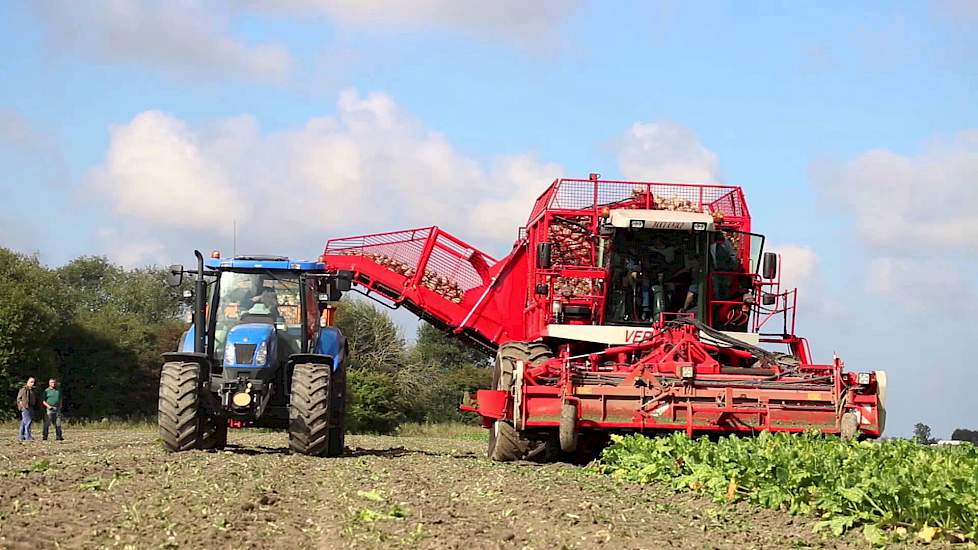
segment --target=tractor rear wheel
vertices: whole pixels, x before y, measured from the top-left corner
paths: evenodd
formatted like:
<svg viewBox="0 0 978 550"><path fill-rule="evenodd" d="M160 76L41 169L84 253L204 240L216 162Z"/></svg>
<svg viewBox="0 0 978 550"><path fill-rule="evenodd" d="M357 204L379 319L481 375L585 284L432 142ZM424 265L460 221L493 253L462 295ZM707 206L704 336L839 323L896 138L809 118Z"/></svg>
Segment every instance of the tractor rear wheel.
<svg viewBox="0 0 978 550"><path fill-rule="evenodd" d="M549 347L540 342L510 342L500 346L494 367L492 379L492 387L497 390L505 390L511 392L515 384L516 363L521 360L528 365L536 365L553 357ZM508 420L496 420L491 429L487 451L487 455L492 461L504 462L524 459L531 454L535 454L544 443L536 442L522 436Z"/></svg>
<svg viewBox="0 0 978 550"><path fill-rule="evenodd" d="M181 452L199 448L202 440L203 420L200 411L201 369L198 363L169 362L164 364L161 371L158 412L158 421L161 438L166 449L171 452Z"/></svg>
<svg viewBox="0 0 978 550"><path fill-rule="evenodd" d="M330 429L333 423L333 402L331 398L332 367L324 364L297 364L293 370L290 400L289 443L293 452L315 456L330 456L336 447L330 445Z"/></svg>
<svg viewBox="0 0 978 550"><path fill-rule="evenodd" d="M226 418L214 415L204 417L202 421L203 425L201 439L200 448L207 450L217 450L224 449L227 444L228 425Z"/></svg>
<svg viewBox="0 0 978 550"><path fill-rule="evenodd" d="M339 368L333 371L333 377L331 407L331 415L332 425L329 429L328 456L338 456L342 455L345 449L345 424L346 402L346 372L345 365L341 365Z"/></svg>

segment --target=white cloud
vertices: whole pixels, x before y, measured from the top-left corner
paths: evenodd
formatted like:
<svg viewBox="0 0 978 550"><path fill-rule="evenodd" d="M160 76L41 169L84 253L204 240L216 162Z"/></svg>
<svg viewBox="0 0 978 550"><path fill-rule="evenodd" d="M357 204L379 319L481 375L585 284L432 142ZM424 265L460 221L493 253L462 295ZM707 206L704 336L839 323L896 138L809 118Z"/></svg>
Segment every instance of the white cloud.
<svg viewBox="0 0 978 550"><path fill-rule="evenodd" d="M173 262L165 262L157 261L166 258L166 247L160 240L149 237L141 239L134 239L121 230L111 227L101 227L96 230L96 236L103 245L112 252L112 260L126 266L141 267L148 264L161 263L178 263L180 258L188 256L187 251L179 257L175 257Z"/></svg>
<svg viewBox="0 0 978 550"><path fill-rule="evenodd" d="M953 309L974 311L973 307L961 307L962 296L976 295L974 281L961 275L964 264L978 259L978 128L961 131L953 140L931 143L916 155L903 155L884 149L870 150L842 166L822 167L816 171L815 181L833 209L852 219L860 242L865 245L870 257L866 275L867 290L913 313L943 313Z"/></svg>
<svg viewBox="0 0 978 550"><path fill-rule="evenodd" d="M269 44L248 44L233 37L228 30L230 11L222 2L206 3L196 0L177 0L171 1L103 0L88 2L76 2L68 0L44 0L33 4L41 21L46 25L51 42L67 53L81 53L101 62L146 64L176 71L203 74L216 73L260 81L282 81L291 70L292 60L285 47Z"/></svg>
<svg viewBox="0 0 978 550"><path fill-rule="evenodd" d="M478 231L499 242L516 239L518 227L525 225L532 206L548 184L558 177L565 175L561 166L554 163L541 164L531 155L512 155L496 162L487 194L471 212L471 221L474 227L473 232Z"/></svg>
<svg viewBox="0 0 978 550"><path fill-rule="evenodd" d="M522 0L383 0L254 0L250 3L256 8L268 12L305 16L312 14L323 14L343 24L356 27L379 26L418 28L434 26L465 31L492 38L509 40L521 46L535 48L552 46L560 23L572 14L580 4L580 0L538 0L530 2Z"/></svg>
<svg viewBox="0 0 978 550"><path fill-rule="evenodd" d="M906 156L883 149L868 151L842 167L818 171L815 182L827 195L838 210L853 216L859 236L873 251L888 255L924 254L942 251L978 255L978 128L961 132L952 142L932 144L918 155Z"/></svg>
<svg viewBox="0 0 978 550"><path fill-rule="evenodd" d="M234 212L243 217L250 215L249 207L232 183L229 167L219 163L221 136L214 137L210 143L204 143L181 121L160 112L148 111L137 116L129 124L112 129L110 145L104 163L89 175L95 191L111 198L111 205L117 214L137 218L158 226L172 226L208 230L226 231L230 229L219 212Z"/></svg>
<svg viewBox="0 0 978 550"><path fill-rule="evenodd" d="M678 124L667 122L634 123L620 141L618 158L621 171L625 178L646 181L660 181L698 183L716 183L720 181L717 155L703 145L692 130Z"/></svg>
<svg viewBox="0 0 978 550"><path fill-rule="evenodd" d="M315 254L330 236L437 224L492 252L506 251L529 212L533 199L563 170L556 164L541 164L527 153L499 157L487 166L458 152L443 134L430 130L403 110L387 95L375 93L364 96L350 89L340 95L335 116L310 119L303 127L264 135L253 118L244 115L196 129L169 115L152 111L139 114L128 123L114 128L104 162L90 172L89 180L96 199L115 212L120 223L105 229L103 242L111 254L124 254L136 263L167 260L162 254L187 254L177 247L208 247L216 240L226 243L236 220L240 251ZM118 233L129 239L125 251L119 245Z"/></svg>
<svg viewBox="0 0 978 550"><path fill-rule="evenodd" d="M882 257L871 260L867 270L866 289L870 293L896 303L909 312L919 314L939 312L946 315L953 316L978 312L975 302L978 296L956 263L946 258L902 258Z"/></svg>
<svg viewBox="0 0 978 550"><path fill-rule="evenodd" d="M799 306L804 310L809 309L824 318L836 318L847 313L845 305L835 298L825 283L825 275L821 268L821 262L817 253L813 248L807 246L789 244L772 247L770 251L780 254L781 262L779 268L782 291L794 289L798 289ZM800 314L802 318L805 314L803 310Z"/></svg>

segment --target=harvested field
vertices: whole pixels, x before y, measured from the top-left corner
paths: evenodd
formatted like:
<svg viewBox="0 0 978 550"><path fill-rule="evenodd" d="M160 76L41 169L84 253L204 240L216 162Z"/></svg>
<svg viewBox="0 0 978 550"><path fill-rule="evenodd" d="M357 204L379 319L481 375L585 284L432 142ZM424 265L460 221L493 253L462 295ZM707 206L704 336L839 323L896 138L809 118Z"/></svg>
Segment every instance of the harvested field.
<svg viewBox="0 0 978 550"><path fill-rule="evenodd" d="M102 547L163 548L192 547L225 548L383 548L396 547L447 548L654 548L672 546L689 548L832 547L866 546L858 536L835 539L812 533L812 522L744 505L725 507L695 495L675 495L666 488L618 483L578 467L565 465L495 464L483 458L484 442L463 438L352 436L343 458L324 459L288 454L285 434L245 430L231 433L231 447L223 452L164 453L153 430L74 430L66 432L67 442L17 443L12 435L0 445L0 548Z"/></svg>

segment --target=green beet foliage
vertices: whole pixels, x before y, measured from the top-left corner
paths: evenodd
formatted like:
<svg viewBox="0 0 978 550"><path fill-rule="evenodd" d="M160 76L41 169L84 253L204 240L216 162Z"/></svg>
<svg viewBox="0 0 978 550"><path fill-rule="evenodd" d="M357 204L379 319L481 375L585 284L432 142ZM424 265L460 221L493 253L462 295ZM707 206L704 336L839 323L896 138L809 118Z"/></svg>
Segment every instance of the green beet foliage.
<svg viewBox="0 0 978 550"><path fill-rule="evenodd" d="M639 436L613 436L613 444L605 450L595 468L616 478L644 483L662 482L677 490L700 491L723 503L741 499L760 506L819 517L816 529L826 529L837 535L860 525L867 540L879 545L907 533L919 533L922 538L941 534L951 540L975 540L978 533L978 448L969 444L952 447L926 447L911 441L844 441L835 437L812 434L771 434L766 432L755 438L723 437L714 442L706 438L690 439L681 433L655 438Z"/></svg>

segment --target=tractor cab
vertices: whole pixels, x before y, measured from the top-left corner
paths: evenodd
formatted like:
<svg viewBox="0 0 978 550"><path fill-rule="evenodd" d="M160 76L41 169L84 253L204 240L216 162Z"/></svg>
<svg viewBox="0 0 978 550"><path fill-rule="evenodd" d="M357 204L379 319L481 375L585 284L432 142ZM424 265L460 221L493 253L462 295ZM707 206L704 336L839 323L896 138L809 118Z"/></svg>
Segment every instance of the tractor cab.
<svg viewBox="0 0 978 550"><path fill-rule="evenodd" d="M235 371L260 369L276 363L292 354L301 353L304 336L304 327L315 327L319 320L318 293L313 285L300 286L299 272L289 270L220 268L221 274L215 310L215 357L223 358L224 370L231 369ZM303 308L311 318L305 320L302 315ZM299 307L304 301L306 308Z"/></svg>

